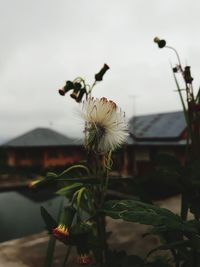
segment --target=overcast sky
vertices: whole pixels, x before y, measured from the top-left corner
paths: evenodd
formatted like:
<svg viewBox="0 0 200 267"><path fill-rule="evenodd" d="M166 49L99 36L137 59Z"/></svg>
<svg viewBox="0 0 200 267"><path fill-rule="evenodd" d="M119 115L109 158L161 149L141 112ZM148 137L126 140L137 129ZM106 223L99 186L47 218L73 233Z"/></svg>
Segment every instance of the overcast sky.
<svg viewBox="0 0 200 267"><path fill-rule="evenodd" d="M174 111L182 108L178 97L170 68L170 62L175 65L177 61L172 51L165 49L158 49L152 39L156 36L166 39L169 45L176 47L180 54L183 64L191 65L194 81L195 93L200 85L200 47L199 24L200 2L193 0L104 0L0 0L0 140L9 139L37 127L50 127L69 136L80 137L83 126L76 113L78 106L71 97L60 97L57 90L64 85L66 80L72 80L78 76L82 76L90 85L93 81L95 75L106 62L111 68L106 74L103 81L97 85L93 92L94 97L100 97L104 96L115 101L126 113L127 119L134 115Z"/></svg>

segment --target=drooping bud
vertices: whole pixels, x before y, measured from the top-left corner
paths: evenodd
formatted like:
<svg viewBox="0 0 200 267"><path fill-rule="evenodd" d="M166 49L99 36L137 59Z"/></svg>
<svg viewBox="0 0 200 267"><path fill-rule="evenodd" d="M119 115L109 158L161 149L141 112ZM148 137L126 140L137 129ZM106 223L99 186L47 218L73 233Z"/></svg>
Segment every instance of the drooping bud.
<svg viewBox="0 0 200 267"><path fill-rule="evenodd" d="M76 82L72 85L74 85L74 89L72 93L70 95L72 98L76 100L78 96L78 94L81 89L81 83L77 82Z"/></svg>
<svg viewBox="0 0 200 267"><path fill-rule="evenodd" d="M28 182L28 186L29 188L33 188L36 187L37 184L40 183L41 180L39 179L35 180L31 180L33 181Z"/></svg>
<svg viewBox="0 0 200 267"><path fill-rule="evenodd" d="M154 40L155 43L157 43L159 48L164 48L166 46L166 42L163 38L162 40L157 37L155 37Z"/></svg>
<svg viewBox="0 0 200 267"><path fill-rule="evenodd" d="M73 89L74 89L74 85L73 82L69 81L67 81L65 86L62 88L58 90L60 91L58 91L60 95L64 96L67 92Z"/></svg>
<svg viewBox="0 0 200 267"><path fill-rule="evenodd" d="M73 220L76 210L71 206L66 206L63 210L61 216L60 221L57 227L55 227L52 231L53 236L57 238L59 240L65 243L69 240L69 234L70 236L69 230L72 224Z"/></svg>
<svg viewBox="0 0 200 267"><path fill-rule="evenodd" d="M96 74L95 75L95 80L98 81L102 81L103 79L103 77L106 72L109 68L110 67L106 64L104 64L104 65L100 71Z"/></svg>
<svg viewBox="0 0 200 267"><path fill-rule="evenodd" d="M172 69L174 73L177 73L178 71L178 69L179 68L175 67Z"/></svg>
<svg viewBox="0 0 200 267"><path fill-rule="evenodd" d="M53 236L57 238L59 240L63 242L67 241L66 240L69 236L69 231L67 227L66 229L66 226L62 224L59 224L57 227L52 230L52 232Z"/></svg>
<svg viewBox="0 0 200 267"><path fill-rule="evenodd" d="M191 76L190 66L186 66L184 70L184 77L185 81L187 84L191 84L193 80L193 78Z"/></svg>
<svg viewBox="0 0 200 267"><path fill-rule="evenodd" d="M92 263L92 259L90 255L88 254L83 254L79 255L77 259L77 263L80 265L88 265Z"/></svg>

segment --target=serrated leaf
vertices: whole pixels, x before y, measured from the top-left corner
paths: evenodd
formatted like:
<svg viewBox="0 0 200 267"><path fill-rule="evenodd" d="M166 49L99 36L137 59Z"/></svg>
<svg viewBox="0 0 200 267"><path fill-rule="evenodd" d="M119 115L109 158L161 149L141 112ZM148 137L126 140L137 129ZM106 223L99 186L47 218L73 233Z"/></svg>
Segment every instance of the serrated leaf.
<svg viewBox="0 0 200 267"><path fill-rule="evenodd" d="M181 218L170 211L166 209L157 207L153 205L144 203L139 201L131 200L123 200L117 201L113 200L105 203L103 210L106 214L106 215L110 216L115 219L122 219L128 221L155 226L159 226L164 225L168 227L166 228L176 229L180 229L183 225Z"/></svg>

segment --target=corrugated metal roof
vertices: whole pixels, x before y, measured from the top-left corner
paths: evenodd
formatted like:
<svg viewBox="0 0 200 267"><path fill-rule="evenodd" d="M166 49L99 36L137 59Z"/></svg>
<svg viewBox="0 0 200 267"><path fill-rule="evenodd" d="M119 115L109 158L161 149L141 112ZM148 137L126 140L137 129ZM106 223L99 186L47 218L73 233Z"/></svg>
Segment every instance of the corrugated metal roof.
<svg viewBox="0 0 200 267"><path fill-rule="evenodd" d="M37 128L35 129L30 131L3 144L3 146L10 147L27 147L48 146L52 146L75 145L79 145L81 144L80 140L78 141L74 139L68 138L68 137L53 130L46 128Z"/></svg>
<svg viewBox="0 0 200 267"><path fill-rule="evenodd" d="M176 112L164 113L147 115L137 116L130 119L129 124L129 130L132 135L137 139L170 139L174 139L180 137L181 133L185 130L186 126L184 115L182 111L178 111Z"/></svg>

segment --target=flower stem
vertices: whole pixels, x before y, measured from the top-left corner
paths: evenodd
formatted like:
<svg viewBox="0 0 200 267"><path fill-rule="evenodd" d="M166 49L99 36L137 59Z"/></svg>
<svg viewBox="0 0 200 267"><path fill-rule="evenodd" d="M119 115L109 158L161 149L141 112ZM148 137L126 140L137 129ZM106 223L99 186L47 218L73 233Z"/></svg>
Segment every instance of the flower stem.
<svg viewBox="0 0 200 267"><path fill-rule="evenodd" d="M63 262L62 267L65 267L69 258L69 257L71 250L72 247L70 246L69 245L67 250L66 255Z"/></svg>

